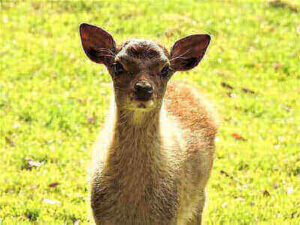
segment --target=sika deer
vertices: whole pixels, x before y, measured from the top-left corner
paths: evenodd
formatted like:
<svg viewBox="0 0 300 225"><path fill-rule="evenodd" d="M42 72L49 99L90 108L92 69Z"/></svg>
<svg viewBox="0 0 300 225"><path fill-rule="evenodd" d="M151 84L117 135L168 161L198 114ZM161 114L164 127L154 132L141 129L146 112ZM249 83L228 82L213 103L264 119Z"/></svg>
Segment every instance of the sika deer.
<svg viewBox="0 0 300 225"><path fill-rule="evenodd" d="M104 128L101 132L94 153L95 167L92 185L91 202L96 225L200 225L205 199L205 187L209 178L213 162L214 140L217 129L211 114L207 110L198 91L189 85L180 83L167 83L176 71L187 71L198 65L205 53L210 41L210 36L206 34L191 35L177 41L173 46L170 53L163 47L151 41L135 39L127 41L122 46L117 46L112 36L101 28L84 23L79 26L83 48L87 56L94 62L105 65L112 78L114 90L111 112Z"/></svg>

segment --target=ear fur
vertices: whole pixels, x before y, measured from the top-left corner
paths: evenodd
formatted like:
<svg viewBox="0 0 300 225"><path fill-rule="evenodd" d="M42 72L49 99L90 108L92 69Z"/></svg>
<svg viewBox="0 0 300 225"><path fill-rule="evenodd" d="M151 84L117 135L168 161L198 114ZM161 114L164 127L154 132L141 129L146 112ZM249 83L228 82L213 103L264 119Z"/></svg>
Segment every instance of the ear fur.
<svg viewBox="0 0 300 225"><path fill-rule="evenodd" d="M210 42L211 38L208 34L194 34L196 35L191 35L176 41L171 50L171 68L176 71L182 71L189 70L197 66L203 57Z"/></svg>

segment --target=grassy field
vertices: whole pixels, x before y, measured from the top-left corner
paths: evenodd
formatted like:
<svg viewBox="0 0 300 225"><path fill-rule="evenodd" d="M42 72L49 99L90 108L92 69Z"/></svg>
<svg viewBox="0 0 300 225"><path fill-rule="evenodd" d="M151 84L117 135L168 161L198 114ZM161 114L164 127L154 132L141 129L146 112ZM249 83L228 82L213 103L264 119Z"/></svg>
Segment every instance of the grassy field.
<svg viewBox="0 0 300 225"><path fill-rule="evenodd" d="M89 186L87 180L87 169L91 159L91 148L104 117L111 91L106 85L111 80L104 67L90 62L82 51L77 27L82 22L87 22L103 27L110 32L119 43L129 38L144 38L158 40L169 48L177 39L193 33L210 33L213 38L205 58L196 70L174 75L173 79L191 81L200 87L209 96L216 106L221 119L221 124L217 144L214 168L208 188L209 200L205 216L206 225L221 224L236 225L257 224L300 224L300 124L299 120L300 98L299 66L300 54L300 6L296 1L274 2L252 0L242 1L175 1L171 2L123 1L98 1L93 3L86 1L5 1L0 2L0 58L1 62L0 83L0 224L89 224Z"/></svg>

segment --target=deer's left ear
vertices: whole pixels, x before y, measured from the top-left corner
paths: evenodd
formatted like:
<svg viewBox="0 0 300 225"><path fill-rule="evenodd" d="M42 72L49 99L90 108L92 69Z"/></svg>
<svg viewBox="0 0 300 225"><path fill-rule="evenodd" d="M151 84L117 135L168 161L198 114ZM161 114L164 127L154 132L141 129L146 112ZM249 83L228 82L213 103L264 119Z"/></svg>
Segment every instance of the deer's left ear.
<svg viewBox="0 0 300 225"><path fill-rule="evenodd" d="M211 38L208 34L197 34L195 35L191 35L176 41L171 50L171 68L176 71L182 71L189 70L197 66L203 57L210 42Z"/></svg>
<svg viewBox="0 0 300 225"><path fill-rule="evenodd" d="M112 63L114 56L116 52L116 45L114 40L110 34L104 30L102 28L85 23L82 23L80 26L79 31L80 29L80 35L83 48L87 56L93 61L97 63L104 64L108 66Z"/></svg>

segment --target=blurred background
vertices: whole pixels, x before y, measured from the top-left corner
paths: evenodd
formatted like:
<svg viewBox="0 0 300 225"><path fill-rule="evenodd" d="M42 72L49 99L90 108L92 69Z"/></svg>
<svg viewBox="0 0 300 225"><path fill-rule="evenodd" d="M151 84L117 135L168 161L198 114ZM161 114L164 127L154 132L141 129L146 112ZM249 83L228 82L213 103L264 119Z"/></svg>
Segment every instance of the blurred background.
<svg viewBox="0 0 300 225"><path fill-rule="evenodd" d="M190 80L205 93L216 107L221 121L219 134L216 140L216 152L213 172L208 187L209 199L205 214L205 224L300 224L300 152L299 122L300 68L300 2L291 0L238 0L127 1L10 1L0 0L0 149L0 224L88 224L90 211L88 202L89 188L87 180L87 169L91 159L91 148L103 121L111 91L108 85L110 78L104 66L90 62L82 51L78 30L80 22L86 22L102 27L112 34L118 44L129 38L143 38L159 41L169 49L177 39L196 33L208 33L212 35L212 42L203 61L192 71L174 74L173 80Z"/></svg>

